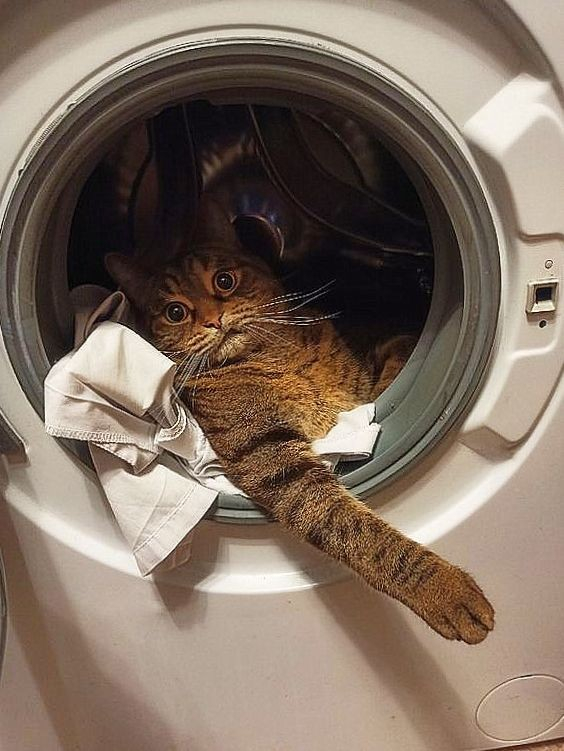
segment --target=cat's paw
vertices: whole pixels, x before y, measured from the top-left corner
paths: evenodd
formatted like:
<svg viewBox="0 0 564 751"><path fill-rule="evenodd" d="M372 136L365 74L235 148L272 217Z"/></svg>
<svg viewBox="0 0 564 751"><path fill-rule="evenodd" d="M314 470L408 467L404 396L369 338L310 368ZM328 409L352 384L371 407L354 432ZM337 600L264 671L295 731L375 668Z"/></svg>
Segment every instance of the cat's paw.
<svg viewBox="0 0 564 751"><path fill-rule="evenodd" d="M476 644L482 641L494 627L494 610L472 577L461 569L442 561L430 577L420 586L415 594L415 601L410 607L427 622L429 626L447 639L461 640L469 644Z"/></svg>

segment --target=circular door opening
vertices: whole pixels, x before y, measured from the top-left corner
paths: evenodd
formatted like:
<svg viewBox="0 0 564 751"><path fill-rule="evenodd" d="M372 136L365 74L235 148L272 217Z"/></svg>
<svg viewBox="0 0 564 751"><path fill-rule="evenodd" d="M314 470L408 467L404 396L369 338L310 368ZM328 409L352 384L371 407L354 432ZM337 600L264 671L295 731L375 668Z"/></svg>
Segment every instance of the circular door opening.
<svg viewBox="0 0 564 751"><path fill-rule="evenodd" d="M475 174L453 135L440 126L423 98L416 100L383 75L303 47L242 42L221 45L202 44L189 50L174 50L115 75L75 105L40 139L14 189L2 230L2 327L14 368L31 403L42 414L42 382L51 364L72 347L71 288L84 283L106 283L102 265L103 252L122 248L105 248L112 225L102 202L108 154L135 133L146 132L167 113L179 113L189 132L201 182L222 194L232 216L264 218L281 238L280 253L301 284L324 284L328 270L343 281L339 303L367 317L386 310L418 321L419 341L409 363L376 403L376 417L383 427L372 458L361 465L339 467L343 482L356 493L365 497L429 451L452 427L469 406L483 374L495 330L499 298L499 268L496 236L488 207ZM216 518L249 521L263 516L247 499L230 495L219 499ZM114 231L118 244L136 243L144 231L131 211L117 220ZM146 174L138 162L130 183L129 208L134 182L139 186ZM373 312L362 307L377 289L380 307ZM295 155L308 164L308 180L301 179ZM381 213L403 221L389 221L383 234ZM80 445L69 447L81 458Z"/></svg>

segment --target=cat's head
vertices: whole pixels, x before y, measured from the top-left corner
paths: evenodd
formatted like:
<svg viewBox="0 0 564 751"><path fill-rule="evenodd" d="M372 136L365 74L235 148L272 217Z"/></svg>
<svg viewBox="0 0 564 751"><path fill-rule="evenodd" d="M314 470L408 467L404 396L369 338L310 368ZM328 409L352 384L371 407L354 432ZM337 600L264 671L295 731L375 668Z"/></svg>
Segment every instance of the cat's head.
<svg viewBox="0 0 564 751"><path fill-rule="evenodd" d="M205 356L211 366L243 358L262 346L264 340L258 319L264 317L270 301L284 292L271 267L257 251L244 246L230 221L217 204L210 201L203 203L196 226L189 245L173 263L159 268L148 268L139 260L113 253L106 256L106 265L111 276L124 292L134 307L144 332L156 347L179 362L193 355L197 359ZM249 244L256 245L258 237L249 238Z"/></svg>

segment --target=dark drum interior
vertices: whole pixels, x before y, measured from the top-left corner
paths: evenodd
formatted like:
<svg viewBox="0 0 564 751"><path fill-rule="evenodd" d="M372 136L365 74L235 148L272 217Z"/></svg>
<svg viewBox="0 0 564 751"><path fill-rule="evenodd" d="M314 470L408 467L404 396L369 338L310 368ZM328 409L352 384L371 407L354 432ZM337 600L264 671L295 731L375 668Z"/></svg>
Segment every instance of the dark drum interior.
<svg viewBox="0 0 564 751"><path fill-rule="evenodd" d="M333 107L311 112L284 107L244 104L213 105L202 99L167 108L152 118L132 125L93 170L79 197L71 228L68 258L68 287L92 283L113 287L102 262L106 252L119 251L164 262L176 236L189 237L199 199L211 192L230 216L242 241L259 253L271 255L289 290L307 291L330 285L315 303L330 313L341 311L336 324L390 320L390 325L421 332L430 304L433 282L433 247L425 213L416 189L405 170L410 160L373 128ZM116 154L127 166L116 175Z"/></svg>
<svg viewBox="0 0 564 751"><path fill-rule="evenodd" d="M417 174L417 167L405 152L376 129L334 106L295 109L261 104L212 104L203 98L166 108L152 118L136 122L123 132L90 174L79 196L70 229L67 263L69 289L88 283L114 288L102 262L107 251L117 251L142 257L154 264L165 263L177 237L189 237L200 200L203 194L212 194L228 214L243 244L270 258L289 292L321 291L314 304L324 313L337 316L335 322L345 337L350 327L385 326L392 332L421 333L431 304L434 270L431 234L422 201L408 172ZM362 463L340 463L336 469L343 477L361 467ZM227 506L246 507L247 501L223 499ZM379 413L385 415L396 407L392 401ZM116 171L117 160L126 166Z"/></svg>

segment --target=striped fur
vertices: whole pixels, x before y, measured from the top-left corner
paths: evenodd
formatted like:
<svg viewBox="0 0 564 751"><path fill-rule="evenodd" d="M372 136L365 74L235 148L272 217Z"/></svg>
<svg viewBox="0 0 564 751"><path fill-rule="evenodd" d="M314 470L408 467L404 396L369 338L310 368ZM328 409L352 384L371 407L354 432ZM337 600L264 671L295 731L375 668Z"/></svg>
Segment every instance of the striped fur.
<svg viewBox="0 0 564 751"><path fill-rule="evenodd" d="M316 292L287 295L267 265L242 250L228 222L212 207L206 207L190 251L174 266L152 275L122 258L108 257L108 268L136 305L150 340L179 363L177 385L223 463L227 476L293 534L346 565L374 588L404 603L444 637L473 644L482 641L495 624L492 607L470 575L393 529L340 484L335 476L311 451L311 440L324 435L336 421L338 413L374 398L391 383L410 355L415 339L402 335L375 338L366 357L359 356L314 305ZM214 274L229 271L238 280L235 289L226 293L214 287ZM166 316L167 305L176 301L184 306L188 316L182 323L171 323Z"/></svg>

